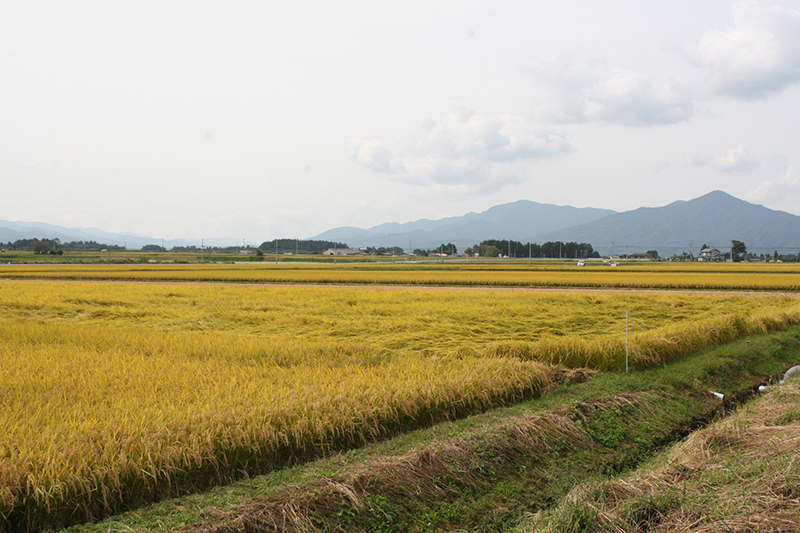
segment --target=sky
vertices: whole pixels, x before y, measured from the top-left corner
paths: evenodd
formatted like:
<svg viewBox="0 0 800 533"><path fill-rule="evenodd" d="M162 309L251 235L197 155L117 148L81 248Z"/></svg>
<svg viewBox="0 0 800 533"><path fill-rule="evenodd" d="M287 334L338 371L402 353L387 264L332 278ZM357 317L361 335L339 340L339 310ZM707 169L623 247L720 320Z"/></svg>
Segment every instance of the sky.
<svg viewBox="0 0 800 533"><path fill-rule="evenodd" d="M338 226L370 227L383 223L458 216L523 199L550 204L625 210L659 206L721 190L745 200L800 216L800 0L746 1L689 0L437 1L95 1L1 0L0 5L0 219L136 233L158 238L229 238L254 244L277 238L308 238Z"/></svg>

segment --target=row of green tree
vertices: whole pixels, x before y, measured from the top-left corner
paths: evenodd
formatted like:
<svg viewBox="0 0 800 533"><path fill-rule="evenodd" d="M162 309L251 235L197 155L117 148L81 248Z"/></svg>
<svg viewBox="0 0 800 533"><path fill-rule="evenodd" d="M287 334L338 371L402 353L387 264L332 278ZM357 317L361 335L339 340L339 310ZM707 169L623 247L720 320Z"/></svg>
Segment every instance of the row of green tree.
<svg viewBox="0 0 800 533"><path fill-rule="evenodd" d="M429 249L414 249L413 254L417 256L443 255L450 256L458 254L457 248L454 244L450 243L445 244L443 243L437 247Z"/></svg>
<svg viewBox="0 0 800 533"><path fill-rule="evenodd" d="M35 239L20 239L13 242L4 243L0 242L0 248L17 251L32 251L39 254L46 254L50 253L55 254L62 253L66 251L99 251L104 250L121 251L126 248L116 245L109 245L92 241L79 241L61 242L59 238L51 239Z"/></svg>
<svg viewBox="0 0 800 533"><path fill-rule="evenodd" d="M520 258L530 257L535 258L600 258L599 253L594 250L591 244L571 242L566 243L558 241L541 244L529 243L523 243L518 241L490 239L468 247L462 253L472 256L476 254L482 257L498 257L502 256ZM456 246L451 243L443 244L431 249L416 249L412 252L418 256L439 255L456 255L458 251Z"/></svg>
<svg viewBox="0 0 800 533"><path fill-rule="evenodd" d="M258 249L265 254L284 254L288 253L295 254L316 254L321 253L328 249L345 249L349 247L344 243L334 241L318 240L278 239L262 242Z"/></svg>
<svg viewBox="0 0 800 533"><path fill-rule="evenodd" d="M402 255L406 252L402 248L395 246L391 247L368 247L364 249L368 254L373 255Z"/></svg>
<svg viewBox="0 0 800 533"><path fill-rule="evenodd" d="M464 253L468 255L478 254L483 257L494 257L503 256L519 258L529 257L534 258L573 258L578 259L599 258L600 254L588 243L549 241L543 244L529 243L522 243L518 241L489 239L465 249Z"/></svg>

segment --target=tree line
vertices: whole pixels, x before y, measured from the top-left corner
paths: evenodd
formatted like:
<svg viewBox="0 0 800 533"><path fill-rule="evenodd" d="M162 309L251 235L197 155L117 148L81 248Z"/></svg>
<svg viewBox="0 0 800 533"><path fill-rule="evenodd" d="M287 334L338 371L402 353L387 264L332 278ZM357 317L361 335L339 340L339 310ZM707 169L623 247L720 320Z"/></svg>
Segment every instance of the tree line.
<svg viewBox="0 0 800 533"><path fill-rule="evenodd" d="M599 258L600 254L588 243L549 241L543 244L527 243L511 240L505 240L489 239L465 249L464 253L468 255L478 254L483 257L496 257L503 256L519 258L529 257L534 258L573 258L578 259Z"/></svg>
<svg viewBox="0 0 800 533"><path fill-rule="evenodd" d="M94 241L79 241L61 242L59 238L51 239L19 239L15 241L6 243L0 242L0 248L17 251L32 251L35 253L44 254L51 253L55 254L62 253L66 251L99 251L103 250L120 251L126 250L123 246L105 244Z"/></svg>
<svg viewBox="0 0 800 533"><path fill-rule="evenodd" d="M283 239L274 239L274 240L262 242L258 249L265 254L273 253L285 254L283 253L314 254L321 253L328 249L348 249L347 244L335 241L317 240Z"/></svg>

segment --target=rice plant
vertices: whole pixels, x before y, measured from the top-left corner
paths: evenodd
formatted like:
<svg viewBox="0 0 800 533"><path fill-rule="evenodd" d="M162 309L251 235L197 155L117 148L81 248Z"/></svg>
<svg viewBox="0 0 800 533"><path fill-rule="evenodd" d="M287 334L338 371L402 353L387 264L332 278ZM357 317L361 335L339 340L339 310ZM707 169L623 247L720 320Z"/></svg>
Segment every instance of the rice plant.
<svg viewBox="0 0 800 533"><path fill-rule="evenodd" d="M395 432L533 396L549 384L549 364L618 370L625 358L625 311L631 312L631 352L634 369L657 365L707 345L800 322L800 302L794 298L693 295L544 293L514 291L216 285L41 282L0 281L0 526L11 531L87 520L145 502L385 437Z"/></svg>

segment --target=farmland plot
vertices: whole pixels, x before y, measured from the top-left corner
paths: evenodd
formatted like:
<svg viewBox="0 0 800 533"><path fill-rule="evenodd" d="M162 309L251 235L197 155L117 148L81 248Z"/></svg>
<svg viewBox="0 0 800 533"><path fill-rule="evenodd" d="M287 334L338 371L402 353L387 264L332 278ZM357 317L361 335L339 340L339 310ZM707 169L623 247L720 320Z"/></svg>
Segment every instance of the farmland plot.
<svg viewBox="0 0 800 533"><path fill-rule="evenodd" d="M521 291L475 291L317 287L268 287L3 281L0 285L0 387L2 442L0 449L0 511L9 529L85 520L161 497L380 438L395 432L539 394L549 383L548 363L618 369L624 366L625 310L631 314L632 367L644 367L661 363L700 347L800 321L800 304L794 298L667 295L544 294Z"/></svg>
<svg viewBox="0 0 800 533"><path fill-rule="evenodd" d="M581 268L570 262L534 262L497 260L483 263L453 262L438 264L376 264L372 263L339 265L257 263L238 265L177 265L173 264L141 265L0 265L0 278L19 279L52 279L225 282L404 285L472 287L476 286L521 287L629 288L648 289L739 290L795 291L800 289L800 264L737 263L733 264L705 263L643 263L611 268L596 264Z"/></svg>

